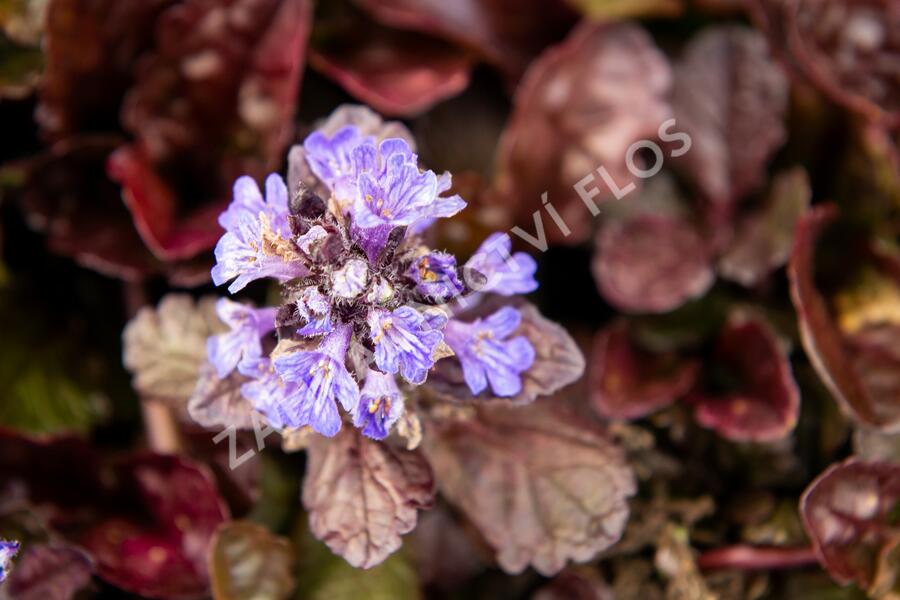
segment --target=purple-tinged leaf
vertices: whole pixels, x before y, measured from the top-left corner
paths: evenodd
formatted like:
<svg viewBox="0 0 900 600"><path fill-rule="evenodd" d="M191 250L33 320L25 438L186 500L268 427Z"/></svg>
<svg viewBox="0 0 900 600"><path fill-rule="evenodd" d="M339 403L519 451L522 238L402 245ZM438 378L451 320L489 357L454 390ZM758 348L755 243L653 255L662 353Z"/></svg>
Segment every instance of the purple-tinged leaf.
<svg viewBox="0 0 900 600"><path fill-rule="evenodd" d="M749 287L756 285L772 272L785 264L789 258L796 223L808 208L812 196L808 177L801 166L774 176L765 205L739 220L734 238L718 261L718 272L722 277Z"/></svg>
<svg viewBox="0 0 900 600"><path fill-rule="evenodd" d="M512 77L517 78L532 59L548 44L561 38L574 19L574 15L558 0L459 0L452 2L438 0L355 0L359 5L379 21L389 26L417 31L445 39L475 50L487 60L501 67Z"/></svg>
<svg viewBox="0 0 900 600"><path fill-rule="evenodd" d="M600 292L606 300L621 310L636 313L662 313L674 310L689 300L702 296L713 285L714 279L709 246L696 227L684 217L674 215L643 213L624 219L605 222L596 237L596 247L592 265L592 271Z"/></svg>
<svg viewBox="0 0 900 600"><path fill-rule="evenodd" d="M499 201L512 206L524 230L540 238L534 215L538 210L547 241L577 243L587 238L591 229L591 213L573 186L585 179L585 193L597 193L589 202L599 203L613 195L596 170L603 166L619 188L625 188L634 178L626 169L626 151L634 141L656 138L659 126L672 114L666 99L671 85L672 75L667 61L644 30L634 25L609 25L582 23L560 44L545 51L531 66L516 92L513 113L502 136L496 159L497 173L493 191ZM544 192L571 232L567 238L542 208L542 195Z"/></svg>
<svg viewBox="0 0 900 600"><path fill-rule="evenodd" d="M109 515L100 523L77 536L78 543L86 548L96 562L98 575L109 583L136 594L171 600L201 598L206 596L209 583L206 562L207 549L215 529L228 517L227 509L219 496L212 475L203 467L174 456L147 455L128 459L116 465L115 475L121 484L120 507L142 507L145 512L140 519L125 516Z"/></svg>
<svg viewBox="0 0 900 600"><path fill-rule="evenodd" d="M827 2L812 0L752 0L749 4L756 20L767 34L774 51L793 73L812 83L832 100L875 122L890 126L900 123L900 76L895 67L900 58L900 9L894 0L834 0Z"/></svg>
<svg viewBox="0 0 900 600"><path fill-rule="evenodd" d="M439 40L428 38L416 33L392 31L367 23L364 34L352 31L323 45L318 45L310 50L310 63L312 67L341 85L346 91L385 115L398 116L410 116L423 112L436 103L457 94L467 87L473 60L465 51Z"/></svg>
<svg viewBox="0 0 900 600"><path fill-rule="evenodd" d="M715 346L713 371L720 375L730 383L723 389L708 388L697 392L688 399L694 406L695 418L701 425L713 429L726 438L738 441L768 442L784 438L794 429L799 415L800 397L787 356L770 326L756 316L734 314L729 319L720 334Z"/></svg>
<svg viewBox="0 0 900 600"><path fill-rule="evenodd" d="M551 575L561 571L568 561L588 561L620 539L628 516L627 498L636 492L635 479L622 453L596 425L567 413L558 396L523 407L499 406L479 407L472 418L437 420L427 423L429 434L425 439L426 454L434 467L441 493L473 522L496 551L500 567L510 573L518 573L530 565L543 575Z"/></svg>
<svg viewBox="0 0 900 600"><path fill-rule="evenodd" d="M764 183L766 164L785 139L784 119L788 98L788 82L778 65L770 59L764 37L752 29L736 26L706 29L690 42L675 70L673 104L678 130L690 134L692 143L689 151L676 158L710 204L712 225L726 223L733 213L734 204Z"/></svg>
<svg viewBox="0 0 900 600"><path fill-rule="evenodd" d="M25 549L17 559L15 567L4 586L3 591L16 600L69 600L90 583L93 569L92 561L85 553L73 546L58 543L33 545Z"/></svg>
<svg viewBox="0 0 900 600"><path fill-rule="evenodd" d="M45 234L50 251L73 257L79 264L107 275L131 281L140 279L160 269L160 264L145 247L121 201L119 189L106 178L105 165L108 156L121 141L115 136L81 137L56 144L45 152L21 165L25 178L22 200L29 226ZM81 201L89 195L90 202Z"/></svg>
<svg viewBox="0 0 900 600"><path fill-rule="evenodd" d="M232 372L223 379L219 377L214 366L205 362L199 369L197 383L187 403L187 410L190 417L201 426L209 429L233 426L238 429L251 429L263 422L261 417L255 417L253 404L242 395L241 388L249 379L236 372Z"/></svg>
<svg viewBox="0 0 900 600"><path fill-rule="evenodd" d="M254 598L263 598L273 600L284 600L291 597L295 584L293 573L293 550L288 541L271 533L263 526L247 521L225 522L216 532L210 544L209 569L214 598L228 600L242 600Z"/></svg>
<svg viewBox="0 0 900 600"><path fill-rule="evenodd" d="M896 517L900 499L900 466L891 463L862 461L852 458L844 462L832 465L808 486L800 501L800 509L806 531L810 537L819 560L833 578L841 584L853 582L872 593L879 582L896 577L897 562L893 559L887 560L895 553L900 537Z"/></svg>
<svg viewBox="0 0 900 600"><path fill-rule="evenodd" d="M429 390L445 401L466 403L502 400L518 404L527 404L542 396L549 395L578 380L584 372L585 359L574 340L563 327L543 317L533 305L523 301L513 301L512 305L520 311L522 318L518 328L509 335L510 339L523 335L535 350L535 358L530 368L521 374L522 390L513 397L497 397L489 388L477 395L473 395L465 381L459 361L452 357L438 361L425 384ZM472 311L466 318L491 314L506 301L488 301Z"/></svg>
<svg viewBox="0 0 900 600"><path fill-rule="evenodd" d="M114 132L119 130L118 121L122 97L134 80L133 66L138 57L151 46L153 38L153 23L162 11L174 4L176 0L154 0L122 3L115 0L54 0L48 4L45 24L44 41L47 63L40 91L36 118L45 137L52 141L62 140L83 132Z"/></svg>
<svg viewBox="0 0 900 600"><path fill-rule="evenodd" d="M207 590L206 555L208 542L217 526L229 516L208 469L183 458L150 454L129 455L116 460L104 461L83 441L76 438L34 439L0 431L0 479L23 490L28 504L41 506L47 527L88 552L100 578L129 592L166 600L176 600L206 597Z"/></svg>
<svg viewBox="0 0 900 600"><path fill-rule="evenodd" d="M798 323L803 346L818 375L845 412L862 425L893 431L900 425L900 406L896 403L897 389L879 390L879 378L870 379L868 386L861 376L859 360L865 360L866 353L854 353L830 311L826 300L817 289L814 274L815 243L818 236L838 216L835 205L819 205L812 208L798 223L788 271L791 287L791 297L798 314ZM880 350L875 350L876 355L885 356ZM880 370L875 363L873 372Z"/></svg>
<svg viewBox="0 0 900 600"><path fill-rule="evenodd" d="M415 530L408 539L410 551L406 554L413 558L419 577L424 584L432 584L444 588L454 588L461 581L467 580L485 569L490 560L482 545L476 544L472 536L454 516L447 506L439 505L422 515Z"/></svg>
<svg viewBox="0 0 900 600"><path fill-rule="evenodd" d="M670 405L689 391L696 380L700 365L697 360L684 357L674 352L653 353L640 348L633 340L626 322L620 321L599 332L595 339L591 359L591 402L595 410L604 417L615 419L634 419L643 417Z"/></svg>
<svg viewBox="0 0 900 600"><path fill-rule="evenodd" d="M354 567L370 568L379 564L400 548L402 535L411 531L416 525L418 510L430 508L434 498L434 478L430 467L419 452L403 450L365 437L354 428L344 426L334 438L316 436L309 446L307 472L303 487L303 505L309 513L311 533Z"/></svg>

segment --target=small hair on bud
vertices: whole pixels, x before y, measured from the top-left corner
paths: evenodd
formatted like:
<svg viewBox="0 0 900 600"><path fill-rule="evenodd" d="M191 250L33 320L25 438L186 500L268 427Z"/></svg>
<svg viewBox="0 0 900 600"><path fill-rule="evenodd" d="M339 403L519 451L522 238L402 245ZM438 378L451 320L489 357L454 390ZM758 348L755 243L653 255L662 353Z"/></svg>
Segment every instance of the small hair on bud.
<svg viewBox="0 0 900 600"><path fill-rule="evenodd" d="M301 181L297 192L291 199L289 205L289 210L292 215L297 215L309 219L315 219L324 215L327 209L327 203L317 194L306 186Z"/></svg>

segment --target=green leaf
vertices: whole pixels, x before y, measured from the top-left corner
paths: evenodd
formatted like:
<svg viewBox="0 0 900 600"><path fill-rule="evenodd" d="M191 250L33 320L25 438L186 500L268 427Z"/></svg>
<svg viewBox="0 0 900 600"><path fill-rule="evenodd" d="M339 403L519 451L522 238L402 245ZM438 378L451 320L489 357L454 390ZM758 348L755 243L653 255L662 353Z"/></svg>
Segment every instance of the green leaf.
<svg viewBox="0 0 900 600"><path fill-rule="evenodd" d="M43 66L43 55L39 49L14 45L7 42L0 35L0 98L21 98L30 94L38 82Z"/></svg>
<svg viewBox="0 0 900 600"><path fill-rule="evenodd" d="M48 324L48 317L35 307L35 299L17 288L15 279L0 291L0 331L4 332L0 340L0 425L33 433L54 433L64 431L85 432L107 412L107 403L87 382L92 364L91 354L79 346L81 341L74 332L62 330Z"/></svg>
<svg viewBox="0 0 900 600"><path fill-rule="evenodd" d="M342 558L333 554L325 544L315 539L307 529L308 517L303 513L299 518L295 541L298 556L297 587L296 600L419 600L422 596L416 571L402 551L393 554L380 564L370 569L354 568Z"/></svg>
<svg viewBox="0 0 900 600"><path fill-rule="evenodd" d="M246 521L225 522L217 531L210 545L209 569L214 597L218 600L277 600L291 597L295 585L292 569L293 558L291 544L286 540L274 535L265 527Z"/></svg>

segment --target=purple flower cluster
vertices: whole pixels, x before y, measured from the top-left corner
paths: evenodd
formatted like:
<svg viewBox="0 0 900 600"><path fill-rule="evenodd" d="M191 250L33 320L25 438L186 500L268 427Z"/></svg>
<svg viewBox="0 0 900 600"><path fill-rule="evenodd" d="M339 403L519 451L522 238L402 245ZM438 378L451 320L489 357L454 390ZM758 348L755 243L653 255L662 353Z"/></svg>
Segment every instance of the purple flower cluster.
<svg viewBox="0 0 900 600"><path fill-rule="evenodd" d="M282 305L258 309L222 298L217 306L220 318L231 330L208 341L208 357L222 379L236 370L245 378L241 392L275 428L309 427L326 436L335 436L344 421L340 406L351 422L370 438L383 439L409 406L409 391L424 383L436 360L458 360L473 396L489 388L497 397L515 396L522 388L521 374L534 363L535 351L526 337L514 335L522 316L510 306L470 323L459 319L452 300L469 295L468 307L486 292L509 296L536 290L534 259L523 253L512 254L509 236L494 233L462 267L453 255L428 249L421 235L435 219L455 215L467 205L458 195L449 195L451 176L419 168L417 156L403 139L374 140L350 124L330 136L316 131L302 145L307 166L329 193L326 199L302 185L292 198L277 173L267 177L264 199L253 180L244 176L235 183L233 201L219 220L226 232L217 244L213 278L217 286L233 280L228 290L234 294L255 279L269 278L281 281Z"/></svg>
<svg viewBox="0 0 900 600"><path fill-rule="evenodd" d="M20 545L17 541L10 541L0 540L0 582L5 581L11 569L13 559L19 551Z"/></svg>

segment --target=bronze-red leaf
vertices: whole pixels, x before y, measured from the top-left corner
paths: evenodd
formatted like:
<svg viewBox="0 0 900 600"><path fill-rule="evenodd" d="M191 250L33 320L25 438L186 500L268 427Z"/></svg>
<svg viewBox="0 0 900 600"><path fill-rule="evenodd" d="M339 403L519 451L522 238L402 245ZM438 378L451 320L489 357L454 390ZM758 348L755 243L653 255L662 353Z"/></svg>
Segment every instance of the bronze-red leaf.
<svg viewBox="0 0 900 600"><path fill-rule="evenodd" d="M620 321L599 332L595 339L591 358L590 385L592 406L602 416L615 419L634 419L642 417L670 405L689 391L695 382L701 364L695 359L684 357L675 352L653 353L640 348L631 338L627 322Z"/></svg>

